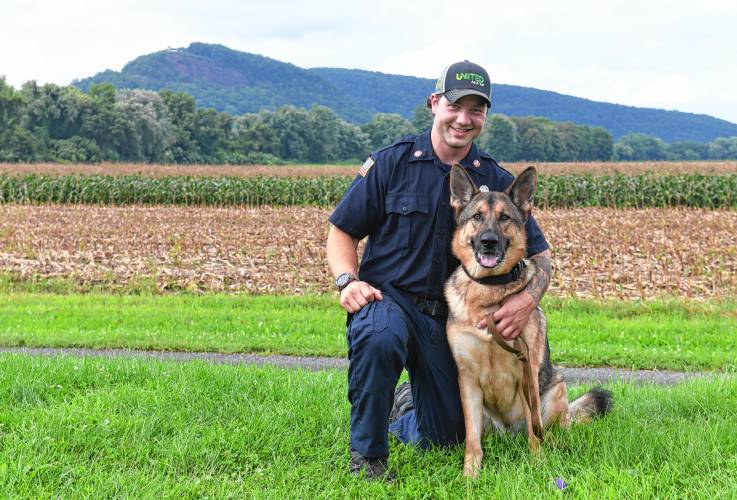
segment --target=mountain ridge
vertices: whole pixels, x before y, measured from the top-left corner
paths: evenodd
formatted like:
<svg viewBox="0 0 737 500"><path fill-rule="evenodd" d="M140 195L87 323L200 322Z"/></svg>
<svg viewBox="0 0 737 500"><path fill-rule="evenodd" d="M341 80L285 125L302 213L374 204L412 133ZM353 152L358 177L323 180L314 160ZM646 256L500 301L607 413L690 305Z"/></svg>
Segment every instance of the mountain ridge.
<svg viewBox="0 0 737 500"><path fill-rule="evenodd" d="M375 113L397 113L409 119L416 107L422 105L434 86L434 79L389 74L370 70L319 67L307 69L261 55L233 50L221 45L193 42L187 48L168 49L140 56L126 64L119 72L107 70L71 83L86 91L92 84L107 82L118 88L170 89L190 93L200 107L209 107L235 115L274 109L286 105L308 108L316 104L329 107L345 120L355 123L367 123ZM496 83L492 88L492 112L516 116L542 116L555 121L570 121L578 124L604 127L617 139L628 133L641 133L658 137L667 142L683 141L710 142L718 137L737 136L737 124L707 115L602 102L541 89Z"/></svg>

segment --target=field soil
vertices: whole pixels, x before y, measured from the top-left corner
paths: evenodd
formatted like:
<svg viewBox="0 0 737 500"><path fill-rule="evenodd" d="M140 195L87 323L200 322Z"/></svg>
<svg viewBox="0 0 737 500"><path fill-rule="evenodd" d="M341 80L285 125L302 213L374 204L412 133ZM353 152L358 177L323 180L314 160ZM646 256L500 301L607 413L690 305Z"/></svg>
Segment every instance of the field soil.
<svg viewBox="0 0 737 500"><path fill-rule="evenodd" d="M83 285L100 285L121 289L141 281L153 283L160 291L189 289L267 294L297 294L333 291L324 252L330 210L315 208L229 208L54 206L2 205L0 209L0 270L19 280L63 279ZM535 215L544 230L554 252L554 273L550 290L559 296L645 298L672 296L707 298L733 296L737 287L737 211L690 209L661 209L625 210L591 208L577 209L536 210Z"/></svg>
<svg viewBox="0 0 737 500"><path fill-rule="evenodd" d="M152 165L125 163L104 163L99 165L42 163L30 164L0 164L0 175L26 175L32 173L51 175L136 175L158 177L184 175L189 176L278 176L301 177L332 176L355 176L362 162L357 162L356 165L294 165L272 166L244 165ZM688 174L692 173L713 174L737 173L737 161L726 161L640 162L587 162L553 163L530 162L504 163L505 168L516 174L533 164L541 174L611 174L615 173L628 174L652 173L657 174Z"/></svg>

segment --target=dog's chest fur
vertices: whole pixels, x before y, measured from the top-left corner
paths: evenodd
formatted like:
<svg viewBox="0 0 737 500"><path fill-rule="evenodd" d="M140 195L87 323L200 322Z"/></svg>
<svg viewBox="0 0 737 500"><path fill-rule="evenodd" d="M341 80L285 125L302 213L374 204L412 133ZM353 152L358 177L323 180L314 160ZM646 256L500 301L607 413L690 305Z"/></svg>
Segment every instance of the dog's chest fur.
<svg viewBox="0 0 737 500"><path fill-rule="evenodd" d="M447 331L448 340L461 376L466 376L478 381L484 395L484 403L493 427L519 430L519 426L524 424L524 416L522 407L518 397L517 387L522 379L522 365L513 355L501 348L486 330L475 328L479 321L498 309L503 299L509 295L519 292L534 275L536 268L534 262L528 262L526 274L517 281L504 285L483 285L473 281L459 268L446 283L446 294L450 312ZM537 309L529 321L533 325L539 322Z"/></svg>
<svg viewBox="0 0 737 500"><path fill-rule="evenodd" d="M504 285L484 285L471 280L459 266L446 283L446 297L449 308L449 323L475 328L479 321L499 309L503 299L508 296L521 291L535 274L537 268L533 261L525 261L527 265L525 274L515 281ZM492 341L491 336L484 332L482 338Z"/></svg>

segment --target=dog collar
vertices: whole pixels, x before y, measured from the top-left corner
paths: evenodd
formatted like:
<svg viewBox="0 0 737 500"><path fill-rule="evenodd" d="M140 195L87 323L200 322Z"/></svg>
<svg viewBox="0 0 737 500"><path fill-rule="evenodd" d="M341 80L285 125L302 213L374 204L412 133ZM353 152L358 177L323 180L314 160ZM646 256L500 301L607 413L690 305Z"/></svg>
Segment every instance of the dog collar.
<svg viewBox="0 0 737 500"><path fill-rule="evenodd" d="M525 260L520 260L514 268L509 273L479 278L472 276L465 267L461 264L462 269L471 280L484 285L504 285L518 280L526 268Z"/></svg>

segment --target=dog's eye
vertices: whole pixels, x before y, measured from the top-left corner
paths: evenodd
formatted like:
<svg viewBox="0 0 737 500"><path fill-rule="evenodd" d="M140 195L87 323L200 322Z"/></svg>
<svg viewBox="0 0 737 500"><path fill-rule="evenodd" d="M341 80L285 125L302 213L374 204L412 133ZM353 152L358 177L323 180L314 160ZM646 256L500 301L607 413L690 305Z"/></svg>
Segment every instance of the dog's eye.
<svg viewBox="0 0 737 500"><path fill-rule="evenodd" d="M481 221L482 219L482 215L480 213L476 213L471 217L476 221Z"/></svg>
<svg viewBox="0 0 737 500"><path fill-rule="evenodd" d="M499 221L502 222L504 222L510 219L510 218L507 214L503 213L499 216Z"/></svg>

